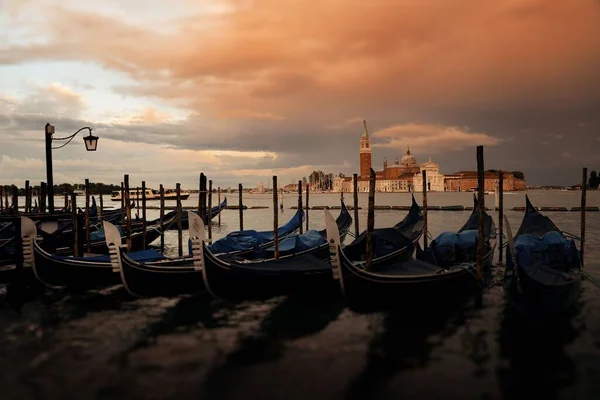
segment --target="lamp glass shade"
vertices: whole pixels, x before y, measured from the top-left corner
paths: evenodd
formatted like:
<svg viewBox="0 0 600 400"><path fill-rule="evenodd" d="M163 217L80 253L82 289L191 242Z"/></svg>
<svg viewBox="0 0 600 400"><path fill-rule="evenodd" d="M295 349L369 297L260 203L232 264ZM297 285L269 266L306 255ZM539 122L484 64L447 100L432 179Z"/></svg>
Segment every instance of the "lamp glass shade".
<svg viewBox="0 0 600 400"><path fill-rule="evenodd" d="M95 151L97 150L98 136L89 135L83 138L86 148L87 151Z"/></svg>

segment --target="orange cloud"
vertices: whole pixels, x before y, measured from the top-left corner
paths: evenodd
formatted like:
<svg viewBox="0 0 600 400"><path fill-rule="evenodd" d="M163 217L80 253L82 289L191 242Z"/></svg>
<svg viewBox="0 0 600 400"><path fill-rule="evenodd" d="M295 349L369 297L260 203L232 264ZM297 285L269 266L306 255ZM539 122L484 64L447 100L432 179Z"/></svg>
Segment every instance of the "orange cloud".
<svg viewBox="0 0 600 400"><path fill-rule="evenodd" d="M239 0L223 3L231 11L209 16L191 16L180 21L175 34L162 34L110 17L55 8L48 15L48 23L39 28L51 38L47 43L5 48L0 57L4 63L30 59L74 59L100 62L109 68L125 72L142 82L145 88L132 89L168 99L184 95L187 107L206 114L239 115L240 109L247 118L270 116L303 117L309 112L332 123L334 115L348 118L370 107L391 111L421 106L518 104L556 99L574 101L592 98L600 88L600 6L592 0L570 1L535 0L495 2L472 0L450 0L442 2L430 0L374 0L370 2L327 0L313 4L267 0L248 2Z"/></svg>

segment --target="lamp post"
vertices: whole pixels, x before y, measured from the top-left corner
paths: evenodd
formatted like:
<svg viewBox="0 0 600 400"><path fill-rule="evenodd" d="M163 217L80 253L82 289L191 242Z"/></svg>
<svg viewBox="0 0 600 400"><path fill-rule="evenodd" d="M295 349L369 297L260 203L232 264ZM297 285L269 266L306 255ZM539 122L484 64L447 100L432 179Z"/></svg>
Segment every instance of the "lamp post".
<svg viewBox="0 0 600 400"><path fill-rule="evenodd" d="M80 132L84 130L89 130L89 135L83 138L87 151L96 151L97 147L98 137L92 135L92 128L88 127L83 127L70 136L59 138L54 138L53 135L55 131L55 127L47 123L45 127L46 163L47 180L48 190L48 208L50 213L54 213L54 194L53 173L52 150L64 147ZM52 147L52 141L65 141L67 142L57 147Z"/></svg>

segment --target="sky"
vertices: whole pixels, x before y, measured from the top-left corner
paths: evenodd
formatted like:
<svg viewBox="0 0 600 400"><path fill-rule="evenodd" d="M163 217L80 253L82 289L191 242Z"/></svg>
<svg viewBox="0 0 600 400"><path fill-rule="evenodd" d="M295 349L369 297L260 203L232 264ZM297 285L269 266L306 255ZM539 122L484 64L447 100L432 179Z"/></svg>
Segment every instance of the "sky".
<svg viewBox="0 0 600 400"><path fill-rule="evenodd" d="M381 169L384 158L392 160L403 155L408 145L419 162L437 161L443 174L476 169L476 145L485 145L485 168L524 171L528 184L574 184L580 181L582 167L600 171L600 0L369 0L324 0L308 3L296 0L105 0L98 2L66 0L0 0L0 184L24 185L24 180L45 181L44 125L48 122L56 127L56 137L67 136L86 125L99 137L98 152L86 152L81 137L54 153L54 183L91 181L118 184L127 172L133 186L144 180L150 186L197 188L200 171L220 187L268 185L275 174L281 183L292 183L316 170L348 174L358 172L358 154L363 118L367 123L372 140L374 168Z"/></svg>

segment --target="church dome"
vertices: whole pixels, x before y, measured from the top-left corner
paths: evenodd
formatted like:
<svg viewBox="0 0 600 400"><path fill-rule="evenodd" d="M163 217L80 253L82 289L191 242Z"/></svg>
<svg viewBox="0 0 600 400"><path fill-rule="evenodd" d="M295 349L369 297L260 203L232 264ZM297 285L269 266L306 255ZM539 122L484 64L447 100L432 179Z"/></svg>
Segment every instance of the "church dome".
<svg viewBox="0 0 600 400"><path fill-rule="evenodd" d="M406 154L402 157L401 162L401 164L405 166L412 166L416 165L416 161L415 157L411 155L410 149L408 147Z"/></svg>

